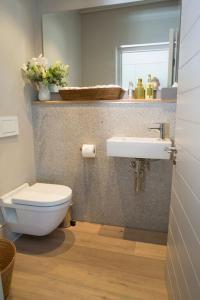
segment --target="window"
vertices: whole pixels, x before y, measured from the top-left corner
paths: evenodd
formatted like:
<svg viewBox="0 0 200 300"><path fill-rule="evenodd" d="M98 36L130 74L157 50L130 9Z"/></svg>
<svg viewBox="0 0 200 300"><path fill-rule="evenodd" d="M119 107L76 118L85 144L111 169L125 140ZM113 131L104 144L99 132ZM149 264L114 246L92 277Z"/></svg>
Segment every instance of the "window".
<svg viewBox="0 0 200 300"><path fill-rule="evenodd" d="M134 84L136 84L138 78L142 78L143 82L146 83L149 74L158 78L160 81L162 87L166 87L168 84L168 78L169 56L169 44L167 41L166 43L146 44L141 45L121 46L117 51L118 66L117 67L118 71L117 77L117 81L124 89L128 89L129 81L133 81Z"/></svg>

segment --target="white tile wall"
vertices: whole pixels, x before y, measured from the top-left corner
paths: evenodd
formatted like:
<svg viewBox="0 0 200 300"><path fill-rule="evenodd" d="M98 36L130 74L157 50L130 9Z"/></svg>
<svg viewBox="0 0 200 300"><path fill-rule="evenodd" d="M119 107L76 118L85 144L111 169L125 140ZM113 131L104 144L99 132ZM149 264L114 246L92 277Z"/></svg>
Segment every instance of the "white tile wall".
<svg viewBox="0 0 200 300"><path fill-rule="evenodd" d="M199 0L182 0L182 17L181 34L181 38L182 42L186 37L194 29L192 28L197 21L200 15L200 11Z"/></svg>
<svg viewBox="0 0 200 300"><path fill-rule="evenodd" d="M169 231L168 250L167 273L169 293L169 298L176 300L200 300L200 179L200 98L200 20L200 0L183 0L182 6L181 39L180 57L179 80L179 93L177 107L176 143L178 148L177 166L174 168L170 220Z"/></svg>

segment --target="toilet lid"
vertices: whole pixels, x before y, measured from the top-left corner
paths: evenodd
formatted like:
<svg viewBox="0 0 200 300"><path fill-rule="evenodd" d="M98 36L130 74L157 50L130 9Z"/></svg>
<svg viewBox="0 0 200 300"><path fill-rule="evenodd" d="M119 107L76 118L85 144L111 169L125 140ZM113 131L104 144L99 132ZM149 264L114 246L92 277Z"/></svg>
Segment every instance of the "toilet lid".
<svg viewBox="0 0 200 300"><path fill-rule="evenodd" d="M12 202L15 204L27 205L34 206L38 206L42 207L47 206L54 206L62 204L70 201L72 196L72 190L68 187L67 186L48 184L38 183L31 186L27 187L21 190L12 196Z"/></svg>

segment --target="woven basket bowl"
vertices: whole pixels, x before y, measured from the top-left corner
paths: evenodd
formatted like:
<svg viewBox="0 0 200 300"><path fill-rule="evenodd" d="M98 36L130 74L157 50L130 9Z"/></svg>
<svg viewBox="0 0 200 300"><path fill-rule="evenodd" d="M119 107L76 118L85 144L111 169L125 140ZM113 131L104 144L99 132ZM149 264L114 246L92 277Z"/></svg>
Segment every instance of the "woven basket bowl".
<svg viewBox="0 0 200 300"><path fill-rule="evenodd" d="M13 270L14 266L14 262L16 253L16 249L14 244L10 241L4 239L0 239L0 271L2 282L4 297L6 299L8 297L11 284Z"/></svg>
<svg viewBox="0 0 200 300"><path fill-rule="evenodd" d="M62 99L66 101L78 101L91 100L95 101L102 100L118 100L123 98L125 92L122 88L118 87L114 87L112 88L95 88L75 89L63 89L59 90L59 93Z"/></svg>

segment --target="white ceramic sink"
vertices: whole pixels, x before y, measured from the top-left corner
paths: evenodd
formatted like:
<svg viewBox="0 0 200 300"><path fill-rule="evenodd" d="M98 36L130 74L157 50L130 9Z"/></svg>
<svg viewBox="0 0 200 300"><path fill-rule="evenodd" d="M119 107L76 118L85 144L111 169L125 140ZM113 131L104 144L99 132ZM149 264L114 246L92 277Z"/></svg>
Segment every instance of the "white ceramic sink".
<svg viewBox="0 0 200 300"><path fill-rule="evenodd" d="M172 146L172 142L169 138L164 140L159 138L149 138L129 137L113 137L109 139L107 139L107 156L118 157L143 158L150 159L170 159L170 153L168 153L168 147Z"/></svg>

